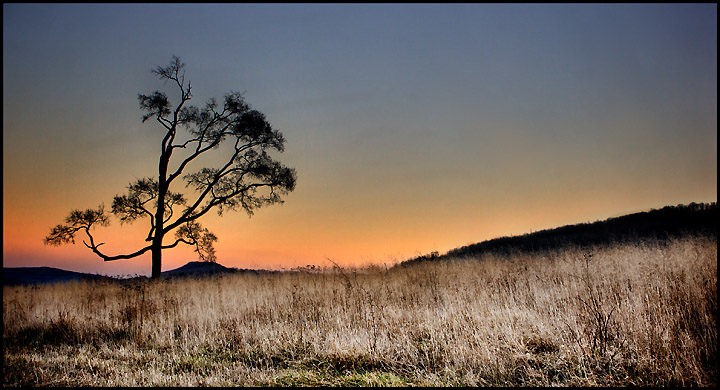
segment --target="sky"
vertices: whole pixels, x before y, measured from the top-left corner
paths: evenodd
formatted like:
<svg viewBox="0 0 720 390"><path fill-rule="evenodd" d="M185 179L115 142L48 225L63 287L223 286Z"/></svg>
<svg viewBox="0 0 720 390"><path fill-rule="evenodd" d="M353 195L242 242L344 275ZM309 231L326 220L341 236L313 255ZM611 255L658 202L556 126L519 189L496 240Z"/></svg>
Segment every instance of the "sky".
<svg viewBox="0 0 720 390"><path fill-rule="evenodd" d="M467 244L571 224L589 222L670 205L717 201L717 4L568 5L481 4L3 4L3 267L44 266L109 275L150 275L150 255L105 263L83 245L45 246L42 239L73 210L108 206L136 179L155 175L163 130L155 121L142 122L137 96L161 89L176 103L176 92L149 72L177 55L186 65L186 78L192 82L194 106L237 90L286 137L285 152L272 155L298 172L297 188L281 204L259 209L251 218L244 212L208 215L200 222L218 236L217 261L227 267L281 269L303 266L390 264L435 251L442 253ZM112 216L110 226L93 231L108 254L129 253L143 247L148 220L122 225ZM164 251L162 270L171 270L198 258L190 247Z"/></svg>

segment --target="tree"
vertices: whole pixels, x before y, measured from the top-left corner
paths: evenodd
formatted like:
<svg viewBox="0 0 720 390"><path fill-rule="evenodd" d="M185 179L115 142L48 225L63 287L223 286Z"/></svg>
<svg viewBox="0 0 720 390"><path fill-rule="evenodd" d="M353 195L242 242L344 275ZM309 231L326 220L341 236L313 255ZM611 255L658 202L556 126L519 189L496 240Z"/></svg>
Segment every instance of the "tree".
<svg viewBox="0 0 720 390"><path fill-rule="evenodd" d="M138 94L140 108L146 112L141 122L154 118L166 132L161 143L157 177L143 178L129 185L127 194L114 196L111 212L123 223L130 223L143 218L149 219L149 230L143 247L132 253L111 256L99 251L103 242L96 242L91 231L97 226L109 226L109 219L102 203L97 209L73 210L63 224L56 225L44 240L46 245L74 244L77 233L85 233L89 242L83 240L84 245L105 261L134 258L150 251L152 256L152 279L160 277L162 251L183 244L193 246L202 261L217 261L213 244L218 238L197 221L214 208L220 216L224 211L243 209L251 216L255 210L263 206L283 202L281 196L294 190L296 182L296 171L270 158L268 150L284 151L285 140L282 134L271 127L264 114L251 108L241 93L233 92L226 95L221 105L212 97L203 108L187 105L192 96L190 82L185 83L184 65L175 55L169 65L153 69L152 74L180 89L180 101L174 109L165 93L156 91L149 95ZM213 168L202 168L192 173L184 173L206 153L226 153L221 166ZM188 195L171 190L171 185L181 182L194 191ZM163 240L174 231L174 243L164 245ZM225 152L221 146L233 145Z"/></svg>

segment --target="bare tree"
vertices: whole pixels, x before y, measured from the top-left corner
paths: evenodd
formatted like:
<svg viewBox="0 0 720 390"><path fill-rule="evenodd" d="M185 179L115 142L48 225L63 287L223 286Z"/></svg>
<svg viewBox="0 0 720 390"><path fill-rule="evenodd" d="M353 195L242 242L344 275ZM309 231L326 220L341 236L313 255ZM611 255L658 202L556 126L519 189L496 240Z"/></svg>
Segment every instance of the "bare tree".
<svg viewBox="0 0 720 390"><path fill-rule="evenodd" d="M149 219L149 230L143 247L132 253L111 256L99 251L103 242L97 242L91 233L95 226L109 226L109 219L102 204L97 209L73 210L63 224L57 225L44 240L45 244L58 245L75 242L76 233L85 233L87 241L83 240L84 245L105 261L134 258L150 251L152 255L152 278L160 277L162 252L181 244L192 245L202 261L216 261L213 244L218 238L197 221L214 208L220 216L226 210L244 209L249 215L262 206L284 202L280 197L294 190L296 182L296 172L271 158L266 150L283 151L285 140L282 134L271 127L264 114L251 108L245 101L241 93L228 93L221 105L212 97L203 108L187 105L192 96L190 82L185 82L184 64L174 55L169 66L154 68L151 73L179 88L180 100L174 110L165 93L156 91L149 95L138 94L140 106L146 113L142 118L143 122L153 118L161 125L165 132L161 145L157 177L143 178L129 185L127 194L114 197L111 211L123 224L143 218ZM210 168L204 167L192 173L184 173L205 153L225 153L221 166ZM171 191L171 184L183 183L192 190L189 195ZM173 231L175 241L165 245L162 240ZM232 145L231 149L220 145Z"/></svg>

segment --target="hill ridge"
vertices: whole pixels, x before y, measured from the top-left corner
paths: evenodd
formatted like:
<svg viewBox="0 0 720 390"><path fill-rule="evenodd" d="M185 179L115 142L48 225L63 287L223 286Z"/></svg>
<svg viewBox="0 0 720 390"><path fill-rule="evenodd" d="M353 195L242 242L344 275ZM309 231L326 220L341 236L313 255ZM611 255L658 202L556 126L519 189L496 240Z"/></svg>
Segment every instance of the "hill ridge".
<svg viewBox="0 0 720 390"><path fill-rule="evenodd" d="M531 252L557 249L571 244L582 247L643 239L665 240L676 237L695 234L717 236L718 218L717 203L692 203L687 205L681 204L609 218L590 223L581 223L562 226L514 236L504 236L453 249L442 255L435 252L401 262L403 264L454 257L473 256L488 252L508 254L514 252Z"/></svg>
<svg viewBox="0 0 720 390"><path fill-rule="evenodd" d="M145 278L144 276L129 278L125 278L117 276L110 276L66 270L58 268L45 266L40 266L36 267L3 267L3 285L20 285L33 284L56 283L77 280L84 280L88 279L101 280L101 279L119 281L140 278ZM214 275L223 273L248 272L255 272L255 270L243 270L235 268L226 267L220 264L200 261L190 261L184 265L174 269L161 272L162 277L167 278L190 276L199 276Z"/></svg>

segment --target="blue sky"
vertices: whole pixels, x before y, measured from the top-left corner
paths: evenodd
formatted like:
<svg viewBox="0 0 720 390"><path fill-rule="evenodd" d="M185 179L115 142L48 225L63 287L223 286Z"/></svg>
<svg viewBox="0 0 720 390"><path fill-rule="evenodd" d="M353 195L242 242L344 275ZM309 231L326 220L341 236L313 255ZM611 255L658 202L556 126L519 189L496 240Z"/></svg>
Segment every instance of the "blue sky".
<svg viewBox="0 0 720 390"><path fill-rule="evenodd" d="M435 250L442 252L475 241L693 201L717 200L717 6L713 4L572 5L400 4L153 4L105 4L93 5L3 4L3 97L4 227L17 226L17 233L4 233L4 257L15 264L55 261L103 270L105 266L84 248L43 248L41 237L73 208L90 208L122 191L133 178L153 175L161 131L141 121L136 94L166 88L148 71L177 55L186 63L196 105L238 90L289 140L281 160L298 170L298 187L284 205L262 210L249 220L244 214L208 220L207 224L218 236L219 262L233 266L281 266L316 262L331 256L342 264L390 261ZM184 263L193 254L180 251L167 264ZM117 269L143 271L146 266L128 262Z"/></svg>

